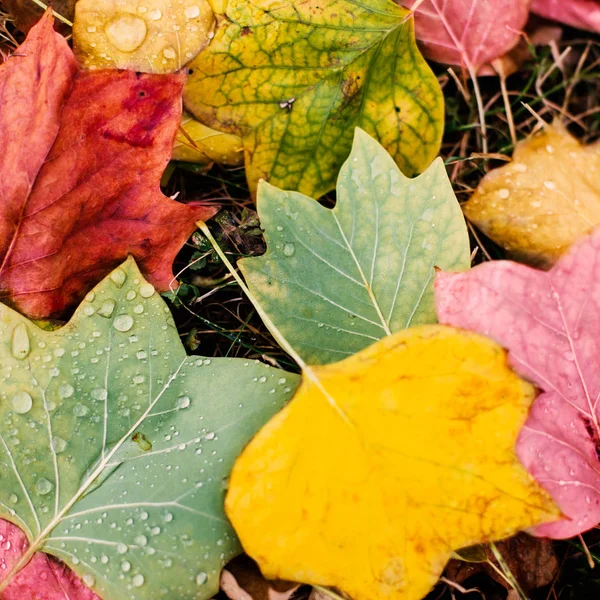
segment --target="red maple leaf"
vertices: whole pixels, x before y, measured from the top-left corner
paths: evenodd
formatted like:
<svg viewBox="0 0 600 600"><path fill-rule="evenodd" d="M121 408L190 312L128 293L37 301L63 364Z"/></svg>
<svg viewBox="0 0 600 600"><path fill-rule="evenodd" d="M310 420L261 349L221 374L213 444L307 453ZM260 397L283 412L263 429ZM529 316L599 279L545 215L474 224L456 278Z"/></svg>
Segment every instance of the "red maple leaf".
<svg viewBox="0 0 600 600"><path fill-rule="evenodd" d="M117 70L89 72L78 70L75 59L64 38L52 30L52 15L48 12L29 34L25 42L0 67L0 289L0 299L32 318L58 318L69 312L94 285L131 254L146 277L160 291L167 290L173 278L171 262L195 228L195 221L208 219L218 210L214 207L185 205L163 196L158 183L170 156L181 113L181 94L185 75L149 75Z"/></svg>

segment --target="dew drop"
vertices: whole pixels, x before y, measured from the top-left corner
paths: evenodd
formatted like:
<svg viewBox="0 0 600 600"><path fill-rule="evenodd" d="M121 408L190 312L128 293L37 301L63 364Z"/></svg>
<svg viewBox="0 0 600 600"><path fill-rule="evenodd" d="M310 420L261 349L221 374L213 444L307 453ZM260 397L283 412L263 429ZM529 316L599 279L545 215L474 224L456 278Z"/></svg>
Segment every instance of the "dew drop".
<svg viewBox="0 0 600 600"><path fill-rule="evenodd" d="M155 290L154 286L152 284L145 282L147 283L142 284L139 291L140 291L140 295L144 298L149 298L154 294Z"/></svg>
<svg viewBox="0 0 600 600"><path fill-rule="evenodd" d="M64 451L66 447L67 443L65 440L60 437L56 436L55 435L52 439L52 447L55 453L58 454Z"/></svg>
<svg viewBox="0 0 600 600"><path fill-rule="evenodd" d="M147 538L143 535L139 535L134 538L134 542L139 546L144 547L146 546L148 542Z"/></svg>
<svg viewBox="0 0 600 600"><path fill-rule="evenodd" d="M145 580L143 575L138 573L132 579L132 583L134 587L141 587L144 583Z"/></svg>
<svg viewBox="0 0 600 600"><path fill-rule="evenodd" d="M94 575L87 573L83 576L83 582L89 587L93 587L95 583L95 579Z"/></svg>
<svg viewBox="0 0 600 600"><path fill-rule="evenodd" d="M195 6L188 6L184 9L184 13L187 18L190 19L198 17L200 15L200 11L199 7L194 5Z"/></svg>
<svg viewBox="0 0 600 600"><path fill-rule="evenodd" d="M174 49L172 48L166 48L163 50L163 54L165 58L169 59L173 59L176 57L176 53Z"/></svg>
<svg viewBox="0 0 600 600"><path fill-rule="evenodd" d="M110 299L103 302L103 303L100 309L98 309L97 314L101 316L106 318L110 318L114 311L116 304L114 300Z"/></svg>
<svg viewBox="0 0 600 600"><path fill-rule="evenodd" d="M23 414L27 413L31 409L33 404L33 400L30 394L24 391L18 391L12 398L12 406L16 413Z"/></svg>
<svg viewBox="0 0 600 600"><path fill-rule="evenodd" d="M17 503L19 499L17 495L14 493L12 493L9 498L9 499L12 504L16 504Z"/></svg>
<svg viewBox="0 0 600 600"><path fill-rule="evenodd" d="M498 196L503 199L507 199L510 195L510 191L506 188L501 188L503 189L498 190Z"/></svg>
<svg viewBox="0 0 600 600"><path fill-rule="evenodd" d="M73 386L67 383L61 385L58 390L59 396L64 399L68 398L72 396L74 392L74 390Z"/></svg>
<svg viewBox="0 0 600 600"><path fill-rule="evenodd" d="M108 41L119 51L128 53L134 51L141 46L147 34L147 27L144 20L133 15L120 15L111 21L107 26L105 30Z"/></svg>
<svg viewBox="0 0 600 600"><path fill-rule="evenodd" d="M162 12L158 9L154 9L148 13L148 18L152 20L160 20L162 17Z"/></svg>
<svg viewBox="0 0 600 600"><path fill-rule="evenodd" d="M183 396L178 398L177 403L177 408L184 409L189 407L190 405L190 398L187 396Z"/></svg>
<svg viewBox="0 0 600 600"><path fill-rule="evenodd" d="M121 564L121 570L124 572L129 572L131 568L131 563L128 561L123 561Z"/></svg>
<svg viewBox="0 0 600 600"><path fill-rule="evenodd" d="M110 278L117 287L120 288L124 285L127 277L126 273L120 268L118 268L110 274Z"/></svg>
<svg viewBox="0 0 600 600"><path fill-rule="evenodd" d="M42 495L46 495L50 493L53 488L53 484L46 478L40 477L36 482L35 486L35 490L37 494Z"/></svg>
<svg viewBox="0 0 600 600"><path fill-rule="evenodd" d="M285 243L283 247L283 253L286 257L290 257L294 255L295 251L295 245L292 243Z"/></svg>
<svg viewBox="0 0 600 600"><path fill-rule="evenodd" d="M207 574L204 572L200 572L196 577L196 581L197 585L203 585L207 582L208 578Z"/></svg>
<svg viewBox="0 0 600 600"><path fill-rule="evenodd" d="M118 554L125 554L128 550L128 546L123 543L118 543L116 547L116 550Z"/></svg>
<svg viewBox="0 0 600 600"><path fill-rule="evenodd" d="M81 403L77 403L73 408L73 414L78 417L82 417L86 416L89 412L89 408Z"/></svg>
<svg viewBox="0 0 600 600"><path fill-rule="evenodd" d="M101 401L107 399L108 395L108 393L106 389L102 388L96 388L91 391L91 395L93 399Z"/></svg>
<svg viewBox="0 0 600 600"><path fill-rule="evenodd" d="M11 351L13 356L18 359L21 360L25 359L30 353L30 342L28 332L25 323L20 323L13 328L12 337L12 342Z"/></svg>
<svg viewBox="0 0 600 600"><path fill-rule="evenodd" d="M136 298L137 297L137 293L133 290L129 290L126 295L126 299L128 300L132 300Z"/></svg>
<svg viewBox="0 0 600 600"><path fill-rule="evenodd" d="M144 311L144 307L142 304L138 304L133 308L133 312L138 315L143 313Z"/></svg>
<svg viewBox="0 0 600 600"><path fill-rule="evenodd" d="M123 314L115 318L113 324L116 329L121 332L125 332L129 331L132 327L134 323L133 318L129 315Z"/></svg>
<svg viewBox="0 0 600 600"><path fill-rule="evenodd" d="M165 523L169 523L173 521L173 514L169 512L165 512L163 516L163 520Z"/></svg>

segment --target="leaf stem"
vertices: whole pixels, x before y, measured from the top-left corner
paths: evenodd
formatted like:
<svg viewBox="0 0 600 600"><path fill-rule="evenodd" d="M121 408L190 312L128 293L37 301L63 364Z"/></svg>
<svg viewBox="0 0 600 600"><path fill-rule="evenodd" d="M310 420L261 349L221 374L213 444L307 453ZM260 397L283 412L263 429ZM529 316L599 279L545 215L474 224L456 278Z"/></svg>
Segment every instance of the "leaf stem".
<svg viewBox="0 0 600 600"><path fill-rule="evenodd" d="M68 26L73 27L73 23L64 17L53 9L51 9L54 16L60 21ZM50 8L50 7L40 0L30 0L34 3L46 11Z"/></svg>
<svg viewBox="0 0 600 600"><path fill-rule="evenodd" d="M209 241L221 259L254 307L268 329L284 351L300 366L305 377L311 380L322 393L330 404L347 424L354 427L353 423L320 381L314 368L307 364L295 350L263 309L260 303L247 286L212 235L206 224L202 221L198 221L196 224Z"/></svg>
<svg viewBox="0 0 600 600"><path fill-rule="evenodd" d="M258 300L252 293L231 263L212 235L206 224L202 221L197 221L197 225L210 242L213 247L240 287L244 292L277 342L296 362L303 370L309 368L300 356L296 352L263 309Z"/></svg>
<svg viewBox="0 0 600 600"><path fill-rule="evenodd" d="M490 542L489 545L494 557L500 566L501 571L496 568L490 560L489 564L494 567L497 572L504 577L504 578L514 589L521 600L530 600L519 584L494 542Z"/></svg>

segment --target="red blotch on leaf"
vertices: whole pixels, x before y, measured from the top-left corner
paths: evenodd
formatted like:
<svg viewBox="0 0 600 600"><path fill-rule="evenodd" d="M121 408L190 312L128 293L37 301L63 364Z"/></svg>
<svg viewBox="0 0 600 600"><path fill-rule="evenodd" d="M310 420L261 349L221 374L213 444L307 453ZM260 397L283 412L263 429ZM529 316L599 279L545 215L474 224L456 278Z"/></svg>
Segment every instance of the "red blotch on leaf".
<svg viewBox="0 0 600 600"><path fill-rule="evenodd" d="M436 305L440 322L488 335L508 349L511 364L520 375L535 383L542 391L534 403L516 446L518 456L526 468L551 495L566 517L562 520L536 527L535 534L556 538L567 538L592 528L600 521L600 229L576 245L548 271L542 271L509 261L492 261L462 273L437 273L435 287Z"/></svg>
<svg viewBox="0 0 600 600"><path fill-rule="evenodd" d="M43 553L36 553L25 567L20 570L12 579L11 583L2 591L2 600L23 600L27 599L44 600L101 600L98 596L82 583L80 579L63 563ZM27 538L20 529L7 521L0 519L0 582L17 562L28 546Z"/></svg>
<svg viewBox="0 0 600 600"><path fill-rule="evenodd" d="M0 68L0 299L33 318L63 317L82 300L84 294L130 254L134 256L146 278L160 291L167 290L172 279L172 261L195 228L195 221L209 219L216 211L215 207L184 205L162 195L158 182L169 160L175 135L180 121L183 75L151 75L122 71L79 72L74 58L64 39L53 30L51 14L47 12L14 54Z"/></svg>

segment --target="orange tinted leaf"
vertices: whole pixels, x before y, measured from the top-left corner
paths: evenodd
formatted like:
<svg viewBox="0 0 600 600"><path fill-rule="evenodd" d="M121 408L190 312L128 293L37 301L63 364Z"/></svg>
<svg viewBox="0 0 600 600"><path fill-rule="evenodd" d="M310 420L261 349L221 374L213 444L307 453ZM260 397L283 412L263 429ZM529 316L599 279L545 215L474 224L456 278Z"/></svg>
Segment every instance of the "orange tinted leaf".
<svg viewBox="0 0 600 600"><path fill-rule="evenodd" d="M519 259L544 266L549 266L570 247L572 243L600 224L600 143L584 146L568 132L564 126L558 122L545 127L544 131L521 142L516 147L512 162L487 174L469 201L463 204L464 214L489 237Z"/></svg>
<svg viewBox="0 0 600 600"><path fill-rule="evenodd" d="M51 14L46 14L14 56L0 67L0 138L3 150L0 157L0 298L33 318L61 317L82 299L86 292L131 253L150 282L160 290L167 290L172 277L171 262L194 228L197 220L209 218L216 210L202 206L186 206L165 197L159 189L159 179L168 161L181 115L182 75L141 75L130 72L105 71L92 73L77 70L74 59L64 39L53 31Z"/></svg>

